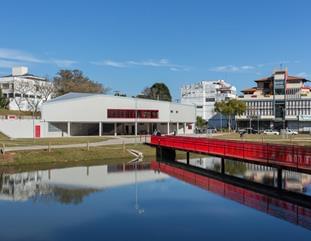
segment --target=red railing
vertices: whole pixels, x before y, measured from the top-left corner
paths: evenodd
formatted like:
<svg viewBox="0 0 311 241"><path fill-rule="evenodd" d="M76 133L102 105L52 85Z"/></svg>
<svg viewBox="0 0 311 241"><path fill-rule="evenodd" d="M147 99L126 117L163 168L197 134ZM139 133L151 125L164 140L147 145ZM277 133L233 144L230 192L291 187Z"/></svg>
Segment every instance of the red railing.
<svg viewBox="0 0 311 241"><path fill-rule="evenodd" d="M300 146L262 143L215 139L211 138L183 137L179 136L151 136L151 144L163 147L167 147L185 151L203 153L214 155L220 155L226 157L236 158L246 160L257 162L260 164L271 164L299 169L309 171L311 171L311 147Z"/></svg>
<svg viewBox="0 0 311 241"><path fill-rule="evenodd" d="M296 224L311 230L311 209L272 197L240 187L236 186L205 176L163 163L153 161L151 164L152 169L157 170L170 175L186 182L200 187L214 193L260 211Z"/></svg>

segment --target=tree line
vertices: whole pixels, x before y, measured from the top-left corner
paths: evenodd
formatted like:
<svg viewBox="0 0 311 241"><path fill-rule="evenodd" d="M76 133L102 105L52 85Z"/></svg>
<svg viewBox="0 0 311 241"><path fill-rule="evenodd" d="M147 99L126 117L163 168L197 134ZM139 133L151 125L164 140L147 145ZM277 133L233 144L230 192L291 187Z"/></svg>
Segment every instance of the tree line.
<svg viewBox="0 0 311 241"><path fill-rule="evenodd" d="M33 111L37 111L39 106L42 102L46 102L50 97L54 98L71 92L86 93L94 93L107 94L111 89L98 82L91 79L80 70L76 69L72 70L62 69L52 78L46 78L46 82L42 82L41 80L34 80L34 84L29 84L28 80L21 80L15 83L14 84L14 90L15 94L11 97L20 111L22 103L26 101ZM172 99L169 89L164 83L156 83L149 87L144 88L142 92L134 97L167 101L171 101ZM0 108L7 108L9 103L9 97L3 95L1 88L0 89ZM126 96L126 94L122 94L116 91L115 95L120 96ZM34 98L35 95L40 97L40 102Z"/></svg>
<svg viewBox="0 0 311 241"><path fill-rule="evenodd" d="M18 84L14 84L15 91L20 94L13 97L17 107L25 99L32 108L33 110L37 111L39 102L35 102L34 98L29 98L29 93L34 92L40 93L41 98L43 102L47 101L50 96L55 97L66 94L70 92L89 93L97 93L106 94L111 90L102 84L91 79L80 70L75 69L75 70L62 69L51 79L46 78L49 84L42 84L39 80L32 86L22 81ZM243 114L246 110L246 106L244 102L236 99L231 99L218 102L216 102L214 108L215 112L219 113L227 117L228 121L228 128L230 131L232 117ZM141 93L133 97L166 101L172 101L172 97L169 88L163 82L158 82L149 87L144 88ZM3 96L1 89L0 90L0 108L5 108L8 104L8 99ZM206 123L206 121L199 117L197 117L197 127L203 127ZM115 95L120 96L126 96L126 94L122 94L116 91Z"/></svg>

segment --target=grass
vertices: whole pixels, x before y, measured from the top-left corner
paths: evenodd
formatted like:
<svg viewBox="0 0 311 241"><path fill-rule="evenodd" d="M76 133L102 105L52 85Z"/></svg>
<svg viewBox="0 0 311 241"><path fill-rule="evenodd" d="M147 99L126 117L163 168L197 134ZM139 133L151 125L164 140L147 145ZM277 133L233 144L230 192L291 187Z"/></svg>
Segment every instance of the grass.
<svg viewBox="0 0 311 241"><path fill-rule="evenodd" d="M34 114L30 111L17 111L11 110L0 108L0 115L9 115L24 116L31 116ZM41 114L40 112L36 112L35 111L34 116L40 116Z"/></svg>
<svg viewBox="0 0 311 241"><path fill-rule="evenodd" d="M5 144L5 146L19 146L40 145L49 145L49 143L52 145L73 144L87 143L88 141L89 143L96 142L105 141L109 139L111 139L111 137L88 136L89 137L71 137L51 138L45 138L35 139L29 138L11 139L4 135L4 134L0 133L0 145Z"/></svg>
<svg viewBox="0 0 311 241"><path fill-rule="evenodd" d="M219 139L238 140L251 141L280 144L287 144L291 145L295 144L296 145L311 146L311 135L306 134L292 135L287 136L283 137L282 135L274 135L254 134L245 134L242 139L238 133L225 133L227 134L220 135L215 138Z"/></svg>
<svg viewBox="0 0 311 241"><path fill-rule="evenodd" d="M110 146L96 147L92 147L88 150L85 148L59 149L54 149L50 152L45 150L35 151L28 151L10 152L5 154L4 159L0 160L0 165L15 165L31 164L58 163L82 163L86 164L90 162L103 162L103 160L106 164L115 163L122 163L125 159L129 161L135 157L123 149L123 145L112 145ZM153 158L156 150L146 145L138 144L136 145L126 145L125 148L128 149L135 149L142 152L147 159L148 157Z"/></svg>
<svg viewBox="0 0 311 241"><path fill-rule="evenodd" d="M113 164L126 163L135 158L135 157L125 149L134 149L143 153L144 157L144 161L156 160L155 152L155 148L142 144L132 144L126 145L124 150L122 145L116 145L97 147L92 147L88 150L85 148L59 149L53 149L50 153L46 150L34 151L7 152L4 156L0 156L0 163L1 169L5 167L20 168L26 166L30 167L35 166L39 166L39 168L45 167L49 168L58 167L89 165L104 164ZM176 158L185 160L186 156L185 152L176 151ZM200 155L192 154L191 157L195 157Z"/></svg>

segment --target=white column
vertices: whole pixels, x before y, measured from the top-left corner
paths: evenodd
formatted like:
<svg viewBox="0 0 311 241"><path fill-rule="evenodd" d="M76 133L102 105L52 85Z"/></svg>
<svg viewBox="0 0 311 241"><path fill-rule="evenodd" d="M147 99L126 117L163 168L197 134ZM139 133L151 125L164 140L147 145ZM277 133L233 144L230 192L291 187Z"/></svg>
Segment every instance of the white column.
<svg viewBox="0 0 311 241"><path fill-rule="evenodd" d="M99 122L99 136L102 136L102 122Z"/></svg>
<svg viewBox="0 0 311 241"><path fill-rule="evenodd" d="M114 123L114 136L117 136L117 123Z"/></svg>
<svg viewBox="0 0 311 241"><path fill-rule="evenodd" d="M170 132L170 123L168 121L167 126L167 134L171 133Z"/></svg>
<svg viewBox="0 0 311 241"><path fill-rule="evenodd" d="M186 123L184 123L184 135L186 132Z"/></svg>
<svg viewBox="0 0 311 241"><path fill-rule="evenodd" d="M147 123L147 134L150 134L150 123Z"/></svg>
<svg viewBox="0 0 311 241"><path fill-rule="evenodd" d="M138 124L136 120L135 125L135 136L137 136L137 131L138 133L137 127L138 129Z"/></svg>
<svg viewBox="0 0 311 241"><path fill-rule="evenodd" d="M71 136L71 129L70 126L71 128L71 123L69 122L67 122L67 136Z"/></svg>
<svg viewBox="0 0 311 241"><path fill-rule="evenodd" d="M179 122L177 122L177 127L176 134L179 134Z"/></svg>

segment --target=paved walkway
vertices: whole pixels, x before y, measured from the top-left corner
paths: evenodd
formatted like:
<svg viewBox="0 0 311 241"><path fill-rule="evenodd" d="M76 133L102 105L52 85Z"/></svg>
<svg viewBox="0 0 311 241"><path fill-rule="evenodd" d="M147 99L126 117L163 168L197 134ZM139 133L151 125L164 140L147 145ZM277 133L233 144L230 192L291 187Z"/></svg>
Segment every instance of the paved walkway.
<svg viewBox="0 0 311 241"><path fill-rule="evenodd" d="M87 146L92 147L97 147L111 145L112 145L133 144L138 143L150 142L150 137L141 137L141 139L138 135L137 137L114 137L110 139L104 141L89 143L70 144L54 145L42 145L22 146L5 147L5 152L20 151L45 150L49 149L54 149L75 148L86 148ZM3 149L1 147L1 153L3 153Z"/></svg>

